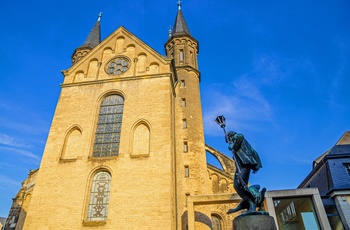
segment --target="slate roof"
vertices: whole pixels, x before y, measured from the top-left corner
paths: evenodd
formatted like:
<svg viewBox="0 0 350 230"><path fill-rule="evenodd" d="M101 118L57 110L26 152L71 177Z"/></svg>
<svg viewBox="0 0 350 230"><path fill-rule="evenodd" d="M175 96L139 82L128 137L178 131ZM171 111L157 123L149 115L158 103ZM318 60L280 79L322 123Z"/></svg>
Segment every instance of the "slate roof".
<svg viewBox="0 0 350 230"><path fill-rule="evenodd" d="M82 46L78 47L78 49L85 48L93 49L95 47L101 42L100 22L100 19L101 15L99 15L98 19L90 32L87 38Z"/></svg>
<svg viewBox="0 0 350 230"><path fill-rule="evenodd" d="M345 168L344 164L350 164L350 145L348 139L350 133L348 130L340 139L331 149L327 151L315 160L313 164L313 170L309 174L299 186L298 188L313 187L318 187L321 195L327 195L333 191L342 190L350 190L350 176L349 172Z"/></svg>
<svg viewBox="0 0 350 230"><path fill-rule="evenodd" d="M184 17L182 11L180 7L179 7L175 21L172 32L171 36L180 35L191 35Z"/></svg>

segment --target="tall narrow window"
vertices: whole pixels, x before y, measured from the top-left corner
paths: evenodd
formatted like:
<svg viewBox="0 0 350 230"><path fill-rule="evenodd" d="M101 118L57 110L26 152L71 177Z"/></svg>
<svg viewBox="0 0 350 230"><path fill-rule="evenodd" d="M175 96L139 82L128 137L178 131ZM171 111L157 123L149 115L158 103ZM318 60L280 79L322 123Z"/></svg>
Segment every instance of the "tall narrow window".
<svg viewBox="0 0 350 230"><path fill-rule="evenodd" d="M188 178L189 176L189 166L185 166L185 178Z"/></svg>
<svg viewBox="0 0 350 230"><path fill-rule="evenodd" d="M181 88L184 88L185 86L185 80L181 80L181 85L180 83Z"/></svg>
<svg viewBox="0 0 350 230"><path fill-rule="evenodd" d="M87 220L90 221L97 221L106 220L108 215L108 209L110 190L111 179L111 175L108 172L102 171L96 174L93 178L91 186L90 198L88 210Z"/></svg>
<svg viewBox="0 0 350 230"><path fill-rule="evenodd" d="M186 119L183 119L183 128L187 128L187 123Z"/></svg>
<svg viewBox="0 0 350 230"><path fill-rule="evenodd" d="M184 98L183 97L181 101L182 105L181 103L182 107L186 107L186 99Z"/></svg>
<svg viewBox="0 0 350 230"><path fill-rule="evenodd" d="M102 157L117 156L119 152L120 136L121 130L124 100L120 95L110 95L105 97L101 104L100 109L97 127L93 152L93 157Z"/></svg>
<svg viewBox="0 0 350 230"><path fill-rule="evenodd" d="M183 49L180 49L179 54L180 61L183 61L184 59L184 54Z"/></svg>
<svg viewBox="0 0 350 230"><path fill-rule="evenodd" d="M188 142L186 141L185 140L183 148L184 146L183 151L183 152L187 153L188 151Z"/></svg>

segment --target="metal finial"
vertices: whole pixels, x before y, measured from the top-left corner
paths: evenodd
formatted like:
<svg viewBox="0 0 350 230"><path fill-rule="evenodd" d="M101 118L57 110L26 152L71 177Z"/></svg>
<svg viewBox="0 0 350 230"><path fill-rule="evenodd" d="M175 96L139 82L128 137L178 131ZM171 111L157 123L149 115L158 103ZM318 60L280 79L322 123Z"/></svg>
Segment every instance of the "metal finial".
<svg viewBox="0 0 350 230"><path fill-rule="evenodd" d="M98 20L99 22L102 16L102 12L101 11L98 15Z"/></svg>
<svg viewBox="0 0 350 230"><path fill-rule="evenodd" d="M172 26L169 26L168 29L168 36L171 37L172 33Z"/></svg>
<svg viewBox="0 0 350 230"><path fill-rule="evenodd" d="M182 1L180 0L178 0L178 9L181 10L181 5Z"/></svg>

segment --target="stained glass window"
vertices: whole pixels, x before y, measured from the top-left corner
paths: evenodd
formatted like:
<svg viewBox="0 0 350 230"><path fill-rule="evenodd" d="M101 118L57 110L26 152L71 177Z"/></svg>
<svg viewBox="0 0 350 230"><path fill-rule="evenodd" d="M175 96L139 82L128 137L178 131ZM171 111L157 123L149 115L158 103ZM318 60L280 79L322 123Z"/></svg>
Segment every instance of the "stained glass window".
<svg viewBox="0 0 350 230"><path fill-rule="evenodd" d="M90 221L97 221L106 220L108 215L108 209L110 190L111 179L111 175L108 172L102 171L96 174L93 179L91 187L90 199L89 203L87 219Z"/></svg>
<svg viewBox="0 0 350 230"><path fill-rule="evenodd" d="M124 100L120 95L110 95L105 97L101 104L99 114L95 138L93 153L93 157L102 157L117 156L119 152L120 136L121 130Z"/></svg>

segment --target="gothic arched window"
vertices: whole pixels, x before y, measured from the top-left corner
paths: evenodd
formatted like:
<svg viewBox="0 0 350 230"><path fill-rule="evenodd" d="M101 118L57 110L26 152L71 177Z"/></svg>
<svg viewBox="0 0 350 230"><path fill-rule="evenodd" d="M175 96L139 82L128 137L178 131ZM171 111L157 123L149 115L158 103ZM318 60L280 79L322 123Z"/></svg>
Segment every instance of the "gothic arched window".
<svg viewBox="0 0 350 230"><path fill-rule="evenodd" d="M93 153L93 157L102 157L117 156L119 152L120 136L121 130L124 100L122 96L118 95L110 95L105 97L100 106L100 108L95 138Z"/></svg>
<svg viewBox="0 0 350 230"><path fill-rule="evenodd" d="M105 171L101 171L97 173L96 174L93 178L91 186L90 198L88 210L87 220L90 221L97 221L106 220L108 215L108 208L110 191L111 179L111 175L107 172Z"/></svg>

